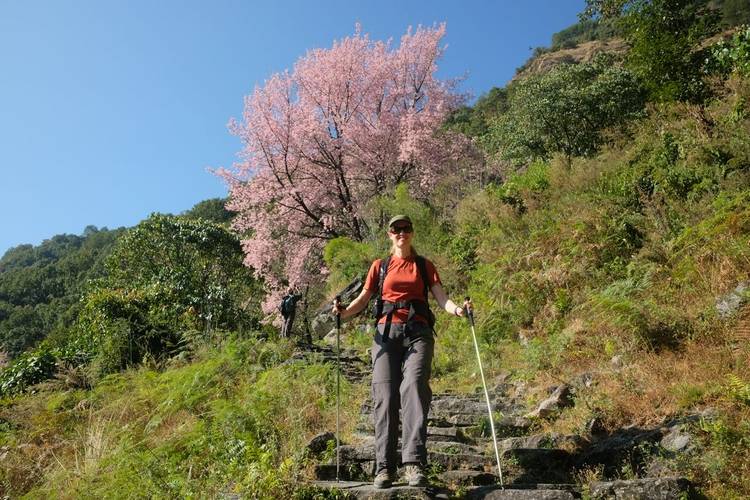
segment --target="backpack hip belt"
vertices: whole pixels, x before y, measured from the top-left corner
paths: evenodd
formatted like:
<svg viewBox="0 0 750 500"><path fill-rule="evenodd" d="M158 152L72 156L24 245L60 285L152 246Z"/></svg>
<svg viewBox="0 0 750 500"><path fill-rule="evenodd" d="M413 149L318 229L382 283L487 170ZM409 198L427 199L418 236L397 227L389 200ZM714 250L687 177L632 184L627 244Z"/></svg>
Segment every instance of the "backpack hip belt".
<svg viewBox="0 0 750 500"><path fill-rule="evenodd" d="M415 324L414 317L418 315L425 319L430 328L434 333L434 328L435 318L429 307L428 296L428 285L426 265L423 257L419 256L415 258L420 276L423 282L423 290L424 300L401 301L395 302L385 301L382 297L385 277L391 257L389 257L381 261L379 273L379 291L374 305L373 312L375 319L376 330L380 320L383 316L387 316L382 337L384 342L388 341L393 312L399 309L409 309L406 325L408 330Z"/></svg>

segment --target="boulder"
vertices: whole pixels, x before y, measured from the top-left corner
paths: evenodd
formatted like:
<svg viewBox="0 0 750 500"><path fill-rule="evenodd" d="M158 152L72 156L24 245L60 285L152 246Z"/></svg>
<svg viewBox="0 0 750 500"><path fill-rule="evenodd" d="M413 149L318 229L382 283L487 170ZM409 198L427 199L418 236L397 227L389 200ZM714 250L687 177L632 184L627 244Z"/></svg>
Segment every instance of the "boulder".
<svg viewBox="0 0 750 500"><path fill-rule="evenodd" d="M694 441L692 435L688 432L685 425L678 425L671 428L660 441L660 445L667 450L678 453L688 452L694 448Z"/></svg>
<svg viewBox="0 0 750 500"><path fill-rule="evenodd" d="M525 416L529 418L547 418L553 415L562 409L573 405L573 401L571 393L571 388L566 383L555 388L550 397L541 402L537 408Z"/></svg>
<svg viewBox="0 0 750 500"><path fill-rule="evenodd" d="M329 441L335 441L336 438L333 432L328 431L319 434L312 438L306 447L312 454L318 455L325 451L327 448Z"/></svg>
<svg viewBox="0 0 750 500"><path fill-rule="evenodd" d="M750 287L750 282L745 281L738 284L733 291L717 299L716 304L716 309L720 318L727 319L733 316L747 300L747 292Z"/></svg>
<svg viewBox="0 0 750 500"><path fill-rule="evenodd" d="M311 327L313 334L316 338L324 338L332 332L335 328L335 320L332 314L332 304L328 303L316 311L316 313L311 322ZM356 298L361 291L364 283L359 277L350 283L339 295L343 304L347 304Z"/></svg>
<svg viewBox="0 0 750 500"><path fill-rule="evenodd" d="M473 500L477 500L481 499L486 500L572 500L576 498L572 492L566 489L557 489L553 487L545 488L528 488L522 489L510 488L502 488L498 486L484 486L486 487L477 488L468 493L467 498Z"/></svg>
<svg viewBox="0 0 750 500"><path fill-rule="evenodd" d="M594 482L590 484L591 499L662 500L675 500L685 498L691 498L692 492L691 484L686 478L651 478L605 482Z"/></svg>

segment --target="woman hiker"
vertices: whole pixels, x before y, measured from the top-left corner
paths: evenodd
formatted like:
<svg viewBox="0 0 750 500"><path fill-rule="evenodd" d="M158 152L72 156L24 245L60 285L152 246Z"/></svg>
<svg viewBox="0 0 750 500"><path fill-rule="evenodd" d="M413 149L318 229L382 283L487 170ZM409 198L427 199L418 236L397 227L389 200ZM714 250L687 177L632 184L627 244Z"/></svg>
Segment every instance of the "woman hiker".
<svg viewBox="0 0 750 500"><path fill-rule="evenodd" d="M427 417L432 395L429 383L434 346L433 329L434 318L427 303L427 289L431 290L439 305L448 312L457 316L464 316L464 310L449 299L442 287L438 273L431 261L418 256L412 246L413 226L409 216L397 215L390 220L388 234L392 244L390 257L374 261L369 270L364 287L359 296L346 307L335 301L334 310L343 319L352 317L364 309L374 294L380 294L381 302L376 304L377 328L372 350L372 392L374 403L376 474L373 485L377 488L388 488L396 480L399 408L403 410L401 463L405 466L405 478L410 486L425 486L427 481L424 471L426 460Z"/></svg>

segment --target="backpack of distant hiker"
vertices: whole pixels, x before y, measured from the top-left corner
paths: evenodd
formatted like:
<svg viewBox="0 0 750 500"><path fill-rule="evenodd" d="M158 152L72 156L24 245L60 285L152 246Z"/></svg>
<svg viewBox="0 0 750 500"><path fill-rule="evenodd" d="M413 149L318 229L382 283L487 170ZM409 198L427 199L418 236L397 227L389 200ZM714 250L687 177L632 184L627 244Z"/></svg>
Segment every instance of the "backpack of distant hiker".
<svg viewBox="0 0 750 500"><path fill-rule="evenodd" d="M283 298L281 303L279 307L282 316L286 317L290 315L294 311L296 303L296 299L295 299L294 295L288 295Z"/></svg>
<svg viewBox="0 0 750 500"><path fill-rule="evenodd" d="M399 309L409 309L409 313L407 319L407 329L412 323L412 318L417 315L427 319L429 328L434 332L435 317L429 306L428 291L429 287L428 280L428 274L426 264L424 257L417 255L415 259L420 276L423 282L423 294L424 300L420 300L406 301L394 303L386 301L382 297L385 278L391 258L391 256L381 260L379 271L379 279L378 290L373 307L373 313L375 320L376 329L381 317L386 316L386 328L383 337L387 340L392 315L394 310Z"/></svg>

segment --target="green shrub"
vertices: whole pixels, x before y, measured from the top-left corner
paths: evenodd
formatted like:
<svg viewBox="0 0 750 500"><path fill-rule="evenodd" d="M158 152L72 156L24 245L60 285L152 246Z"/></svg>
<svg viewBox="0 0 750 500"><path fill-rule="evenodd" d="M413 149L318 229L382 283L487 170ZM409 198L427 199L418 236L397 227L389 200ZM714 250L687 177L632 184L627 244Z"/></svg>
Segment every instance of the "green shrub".
<svg viewBox="0 0 750 500"><path fill-rule="evenodd" d="M549 187L550 183L549 178L549 165L545 162L537 161L532 163L521 173L516 173L512 175L502 184L494 188L489 187L502 202L511 206L517 213L521 214L526 211L531 200L540 198Z"/></svg>
<svg viewBox="0 0 750 500"><path fill-rule="evenodd" d="M600 56L588 63L559 65L545 74L533 76L519 82L509 89L509 110L490 122L490 130L482 140L489 153L499 153L503 158L518 164L524 164L536 158L547 159L557 152L567 159L566 165L570 166L571 158L592 155L606 142L604 129L620 126L632 119L643 116L645 96L641 86L630 72L614 64L610 57Z"/></svg>
<svg viewBox="0 0 750 500"><path fill-rule="evenodd" d="M356 242L347 237L340 237L330 240L326 245L323 252L323 258L326 265L330 271L329 283L329 287L336 290L346 286L350 281L365 274L375 257L375 253L372 247L366 243Z"/></svg>
<svg viewBox="0 0 750 500"><path fill-rule="evenodd" d="M33 350L26 352L17 358L12 364L0 371L0 397L23 391L27 387L50 378L54 372L55 368L56 357L51 349L47 345L43 345Z"/></svg>
<svg viewBox="0 0 750 500"><path fill-rule="evenodd" d="M750 26L742 26L729 41L721 41L711 47L710 54L706 61L706 68L709 73L720 73L725 75L734 71L744 76L750 76Z"/></svg>

